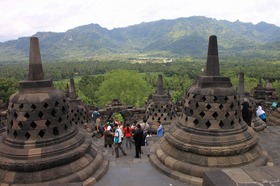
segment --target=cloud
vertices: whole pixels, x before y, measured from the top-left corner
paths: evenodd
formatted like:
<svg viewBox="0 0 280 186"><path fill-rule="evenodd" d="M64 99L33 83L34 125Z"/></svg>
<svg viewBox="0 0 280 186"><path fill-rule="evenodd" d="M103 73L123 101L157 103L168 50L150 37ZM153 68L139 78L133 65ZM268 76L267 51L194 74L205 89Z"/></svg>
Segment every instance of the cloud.
<svg viewBox="0 0 280 186"><path fill-rule="evenodd" d="M213 18L234 21L239 20L243 22L251 22L255 24L261 21L263 21L280 26L279 12L280 4L280 0L249 0L251 1L231 0L227 1L223 0L214 0L210 1L200 0L143 0L139 1L125 0L73 0L46 0L42 1L26 0L22 1L16 0L10 0L8 1L0 1L1 10L0 31L0 41L4 41L10 39L32 35L39 31L65 32L69 29L79 26L92 23L96 23L109 29L117 27L123 27L131 25L163 19L174 19L180 17L187 17L195 15L199 15Z"/></svg>

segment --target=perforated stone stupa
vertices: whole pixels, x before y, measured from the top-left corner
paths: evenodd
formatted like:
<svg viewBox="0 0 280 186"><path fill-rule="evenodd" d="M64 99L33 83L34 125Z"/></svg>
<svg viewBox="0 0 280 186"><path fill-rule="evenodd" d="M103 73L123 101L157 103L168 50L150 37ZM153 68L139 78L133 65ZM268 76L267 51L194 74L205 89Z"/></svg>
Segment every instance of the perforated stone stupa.
<svg viewBox="0 0 280 186"><path fill-rule="evenodd" d="M79 130L75 124L69 120L70 116L69 108L67 99L63 93L53 88L52 80L45 80L41 60L38 38L32 37L30 40L30 51L29 74L28 80L20 81L19 86L19 91L11 96L9 102L7 121L7 132L1 137L0 146L0 185L16 184L25 185L57 185L55 184L68 185L65 183L80 183L84 185L91 185L103 176L107 169L109 162L104 160L102 155L95 144L92 143L91 137Z"/></svg>
<svg viewBox="0 0 280 186"><path fill-rule="evenodd" d="M168 128L171 122L175 117L175 111L171 96L167 94L164 93L163 84L163 79L162 75L158 75L158 81L157 88L155 94L154 93L148 101L148 102L146 110L146 116L150 125L151 129L151 131L156 132L158 127L156 124L157 121L160 120L162 124L164 129Z"/></svg>
<svg viewBox="0 0 280 186"><path fill-rule="evenodd" d="M77 125L83 126L87 124L92 122L91 115L88 108L77 95L76 92L76 90L74 80L72 77L70 80L70 84L68 94L69 109L71 114L70 116L70 120ZM66 95L67 97L67 94Z"/></svg>
<svg viewBox="0 0 280 186"><path fill-rule="evenodd" d="M150 160L159 170L169 176L186 182L192 185L201 185L203 176L206 171L217 169L240 167L249 165L254 166L266 165L268 160L266 151L259 146L257 134L243 121L241 113L239 98L228 77L224 77L220 75L218 55L217 36L210 36L209 43L205 75L199 76L196 82L187 92L184 99L182 114L178 116L176 121L172 122L170 129L165 134L151 149Z"/></svg>

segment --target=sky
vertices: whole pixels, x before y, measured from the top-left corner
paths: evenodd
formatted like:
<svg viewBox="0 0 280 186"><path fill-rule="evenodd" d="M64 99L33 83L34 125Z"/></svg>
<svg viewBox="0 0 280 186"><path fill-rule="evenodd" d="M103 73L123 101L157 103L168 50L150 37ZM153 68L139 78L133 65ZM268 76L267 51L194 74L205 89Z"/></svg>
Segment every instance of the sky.
<svg viewBox="0 0 280 186"><path fill-rule="evenodd" d="M21 37L28 37L33 35L38 32L63 32L76 27L93 23L98 24L103 27L109 29L120 27L124 27L137 24L165 19L174 19L182 17L199 16L203 16L220 20L227 20L233 22L237 20L247 23L249 22L256 24L263 21L280 27L280 0L0 0L0 42L17 39Z"/></svg>

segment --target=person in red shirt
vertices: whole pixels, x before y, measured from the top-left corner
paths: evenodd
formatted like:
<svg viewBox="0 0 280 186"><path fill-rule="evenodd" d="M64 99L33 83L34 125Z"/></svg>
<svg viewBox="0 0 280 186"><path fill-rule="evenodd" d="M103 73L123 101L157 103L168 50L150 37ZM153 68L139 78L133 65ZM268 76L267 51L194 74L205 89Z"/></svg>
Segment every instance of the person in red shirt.
<svg viewBox="0 0 280 186"><path fill-rule="evenodd" d="M126 148L131 148L132 145L131 144L132 130L132 129L129 124L126 124L126 127L123 128L125 140L126 142Z"/></svg>

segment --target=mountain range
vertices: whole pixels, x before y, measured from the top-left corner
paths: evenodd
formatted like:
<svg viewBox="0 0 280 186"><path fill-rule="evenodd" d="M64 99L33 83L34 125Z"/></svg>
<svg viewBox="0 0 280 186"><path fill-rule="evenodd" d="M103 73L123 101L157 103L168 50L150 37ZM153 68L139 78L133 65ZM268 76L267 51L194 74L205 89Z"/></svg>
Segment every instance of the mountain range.
<svg viewBox="0 0 280 186"><path fill-rule="evenodd" d="M96 56L109 55L119 55L123 54L147 56L152 57L181 57L185 56L196 57L205 57L208 46L208 39L210 35L216 35L218 39L219 55L223 57L250 58L279 59L280 53L280 27L263 22L257 24L245 23L238 21L232 22L224 20L218 20L201 16L194 16L186 18L180 18L172 20L163 20L148 22L121 28L115 28L111 30L102 27L97 24L92 24L80 26L61 33L49 32L37 32L34 36L38 37L40 42L40 48L43 61L64 60L75 60L95 58ZM21 38L0 43L0 62L28 61L29 49L29 37L21 37Z"/></svg>

